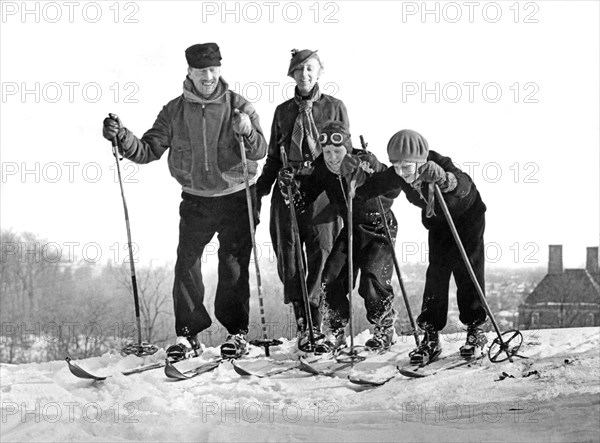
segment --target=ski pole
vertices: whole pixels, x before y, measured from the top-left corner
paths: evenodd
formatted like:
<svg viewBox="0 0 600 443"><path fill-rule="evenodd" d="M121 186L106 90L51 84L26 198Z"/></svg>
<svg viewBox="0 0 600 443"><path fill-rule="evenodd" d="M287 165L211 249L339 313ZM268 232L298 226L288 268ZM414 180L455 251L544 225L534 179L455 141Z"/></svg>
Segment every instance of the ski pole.
<svg viewBox="0 0 600 443"><path fill-rule="evenodd" d="M420 345L420 340L415 319L414 319L405 288L399 265L395 251L394 241L393 240L389 228L387 219L381 198L379 195L377 199L378 208L381 215L386 237L392 251L392 257L394 266L405 305L412 329L412 333L415 339L417 347ZM362 135L359 136L362 148L366 151L367 145Z"/></svg>
<svg viewBox="0 0 600 443"><path fill-rule="evenodd" d="M348 301L349 307L348 322L350 337L350 348L348 352L342 349L337 350L339 355L346 355L343 357L335 357L340 362L345 362L353 364L358 361L363 361L366 357L360 354L355 350L354 339L353 316L353 291L354 287L353 232L353 199L355 195L357 176L349 177L348 189L348 193L346 197L347 212L348 246L348 255L347 259L348 269ZM343 186L343 177L339 174L340 183L342 186L342 192L345 192Z"/></svg>
<svg viewBox="0 0 600 443"><path fill-rule="evenodd" d="M348 219L348 291L349 313L350 350L350 357L352 358L355 354L354 348L353 313L353 296L354 283L353 260L353 193L351 189L352 183L351 180L349 188L347 207L348 207L347 215Z"/></svg>
<svg viewBox="0 0 600 443"><path fill-rule="evenodd" d="M338 350L338 354L343 354L348 357L336 357L337 361L353 364L358 361L363 361L366 357L360 354L355 350L354 339L353 316L353 300L354 278L353 240L353 199L355 195L357 177L355 176L349 180L347 202L347 215L348 237L348 288L349 318L350 348L348 352L342 350Z"/></svg>
<svg viewBox="0 0 600 443"><path fill-rule="evenodd" d="M252 345L264 347L266 356L270 357L270 346L282 345L281 341L273 339L268 339L262 292L261 275L258 261L258 257L255 238L255 230L254 215L251 192L249 182L249 176L243 136L239 136L239 142L242 162L243 174L245 185L249 222L255 265L260 314L261 323L263 336L262 340L255 340L251 341Z"/></svg>
<svg viewBox="0 0 600 443"><path fill-rule="evenodd" d="M119 160L117 137L113 137L112 142L112 148L116 161L116 166L122 199L124 211L128 243L130 270L134 300L136 321L138 339L138 343L125 346L121 351L125 354L134 354L139 356L144 355L152 355L159 349L154 345L142 342L142 338L140 314L138 290L133 254L129 216L124 191L121 175Z"/></svg>
<svg viewBox="0 0 600 443"><path fill-rule="evenodd" d="M308 335L310 346L310 350L314 352L315 348L315 339L313 329L313 323L307 286L305 278L305 273L303 257L300 239L298 223L293 198L293 193L292 186L288 184L287 190L289 201L290 218L293 236L296 258L300 280L301 288L305 310L306 322L305 326L308 330ZM288 162L285 148L282 144L280 147L280 154L284 169L288 167Z"/></svg>
<svg viewBox="0 0 600 443"><path fill-rule="evenodd" d="M491 321L498 336L494 341L493 346L497 341L500 348L493 359L490 354L492 347L488 353L492 362L499 362L507 359L496 360L500 353L505 352L509 361L512 362L512 358L516 353L521 343L510 349L508 343L519 336L522 343L522 336L520 332L516 330L506 331L505 334L509 333L513 333L509 340L504 341L501 333L481 287L474 272L459 235L445 201L442 193L438 185L434 183L434 191L444 214L463 260L485 310L489 316Z"/></svg>

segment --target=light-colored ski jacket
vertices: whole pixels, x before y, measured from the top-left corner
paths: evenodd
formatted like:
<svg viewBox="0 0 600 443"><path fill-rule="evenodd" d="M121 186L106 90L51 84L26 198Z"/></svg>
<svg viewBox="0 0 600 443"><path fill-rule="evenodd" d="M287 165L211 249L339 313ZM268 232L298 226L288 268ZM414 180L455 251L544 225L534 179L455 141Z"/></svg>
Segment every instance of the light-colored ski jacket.
<svg viewBox="0 0 600 443"><path fill-rule="evenodd" d="M208 101L195 94L192 82L186 78L183 94L166 104L158 115L152 127L141 138L137 138L132 132L126 129L119 137L119 148L124 156L133 162L142 164L157 160L169 149L168 162L170 173L182 186L183 192L204 197L214 197L232 194L244 189L243 167L241 159L240 145L236 139L232 127L233 110L237 109L249 115L253 129L249 136L244 136L245 150L248 161L249 179L251 184L256 181L257 161L266 156L267 146L259 121L258 115L251 104L239 94L229 90L227 83L220 77L224 93Z"/></svg>

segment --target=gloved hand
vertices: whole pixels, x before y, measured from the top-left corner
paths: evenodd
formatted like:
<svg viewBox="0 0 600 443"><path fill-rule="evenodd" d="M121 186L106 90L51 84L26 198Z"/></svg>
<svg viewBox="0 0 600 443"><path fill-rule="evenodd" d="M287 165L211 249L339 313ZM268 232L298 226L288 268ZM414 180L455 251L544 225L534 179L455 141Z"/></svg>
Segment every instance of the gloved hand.
<svg viewBox="0 0 600 443"><path fill-rule="evenodd" d="M446 173L443 168L436 163L432 161L428 161L419 168L419 174L418 179L420 182L435 183L441 186L446 180Z"/></svg>
<svg viewBox="0 0 600 443"><path fill-rule="evenodd" d="M251 121L247 113L242 112L235 108L234 113L232 120L233 131L237 134L244 136L249 136L252 131L252 126Z"/></svg>
<svg viewBox="0 0 600 443"><path fill-rule="evenodd" d="M287 190L288 186L295 187L296 184L294 178L294 173L292 168L288 167L289 168L283 168L279 171L278 176L278 185L283 192L284 190L287 195Z"/></svg>
<svg viewBox="0 0 600 443"><path fill-rule="evenodd" d="M377 159L374 154L364 149L358 151L356 155L357 155L360 162L360 167L367 173L371 174L375 172L372 166L378 163Z"/></svg>
<svg viewBox="0 0 600 443"><path fill-rule="evenodd" d="M347 175L353 173L358 167L360 163L359 157L351 154L347 154L343 159L341 163L339 173L342 175Z"/></svg>
<svg viewBox="0 0 600 443"><path fill-rule="evenodd" d="M105 118L103 122L103 137L111 141L114 137L118 136L119 132L123 127L122 123L117 115L110 113L108 118Z"/></svg>
<svg viewBox="0 0 600 443"><path fill-rule="evenodd" d="M361 149L363 150L357 150L356 153L360 161L364 161L369 162L374 156L371 152L365 149Z"/></svg>

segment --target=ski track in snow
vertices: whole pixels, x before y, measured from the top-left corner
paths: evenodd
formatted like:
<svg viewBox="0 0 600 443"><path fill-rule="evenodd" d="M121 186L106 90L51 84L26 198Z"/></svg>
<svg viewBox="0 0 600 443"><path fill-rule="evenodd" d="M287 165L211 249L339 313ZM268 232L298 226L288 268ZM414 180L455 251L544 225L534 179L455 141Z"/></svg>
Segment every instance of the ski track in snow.
<svg viewBox="0 0 600 443"><path fill-rule="evenodd" d="M600 441L600 327L588 328L523 331L524 343L519 353L529 358L495 364L486 359L472 369L460 368L424 378L408 379L399 374L384 386L371 388L354 385L346 380L347 370L337 377L313 376L294 370L270 378L240 377L227 361L213 371L185 381L168 381L162 368L128 377L119 372L137 366L143 359L109 354L77 362L87 370L98 375L113 374L101 383L78 379L70 373L64 360L30 365L0 365L0 379L2 410L1 441L399 441L544 441L553 442ZM391 365L374 371L383 376L396 364L407 364L407 352L413 348L413 337L399 337L392 349L397 358L388 353L375 358L389 361ZM443 337L444 356L457 351L462 341ZM283 346L273 349L274 357L291 355L295 343L285 340ZM144 362L159 361L165 356L162 350ZM194 367L194 360L179 363L182 370ZM362 343L369 334L365 331L356 337L356 343ZM209 348L202 357L217 355L217 348ZM262 350L254 347L249 357L262 356ZM488 333L490 343L496 334Z"/></svg>

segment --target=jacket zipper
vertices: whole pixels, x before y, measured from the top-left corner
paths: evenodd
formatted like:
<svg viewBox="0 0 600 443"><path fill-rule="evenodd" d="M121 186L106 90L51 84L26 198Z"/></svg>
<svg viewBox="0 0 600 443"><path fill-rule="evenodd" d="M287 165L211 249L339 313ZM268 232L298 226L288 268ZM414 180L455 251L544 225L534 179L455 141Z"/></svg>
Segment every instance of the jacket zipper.
<svg viewBox="0 0 600 443"><path fill-rule="evenodd" d="M204 151L205 167L205 171L208 172L209 171L208 158L208 152L206 134L206 129L205 108L205 104L202 104L202 122L203 132L202 130L203 135Z"/></svg>

